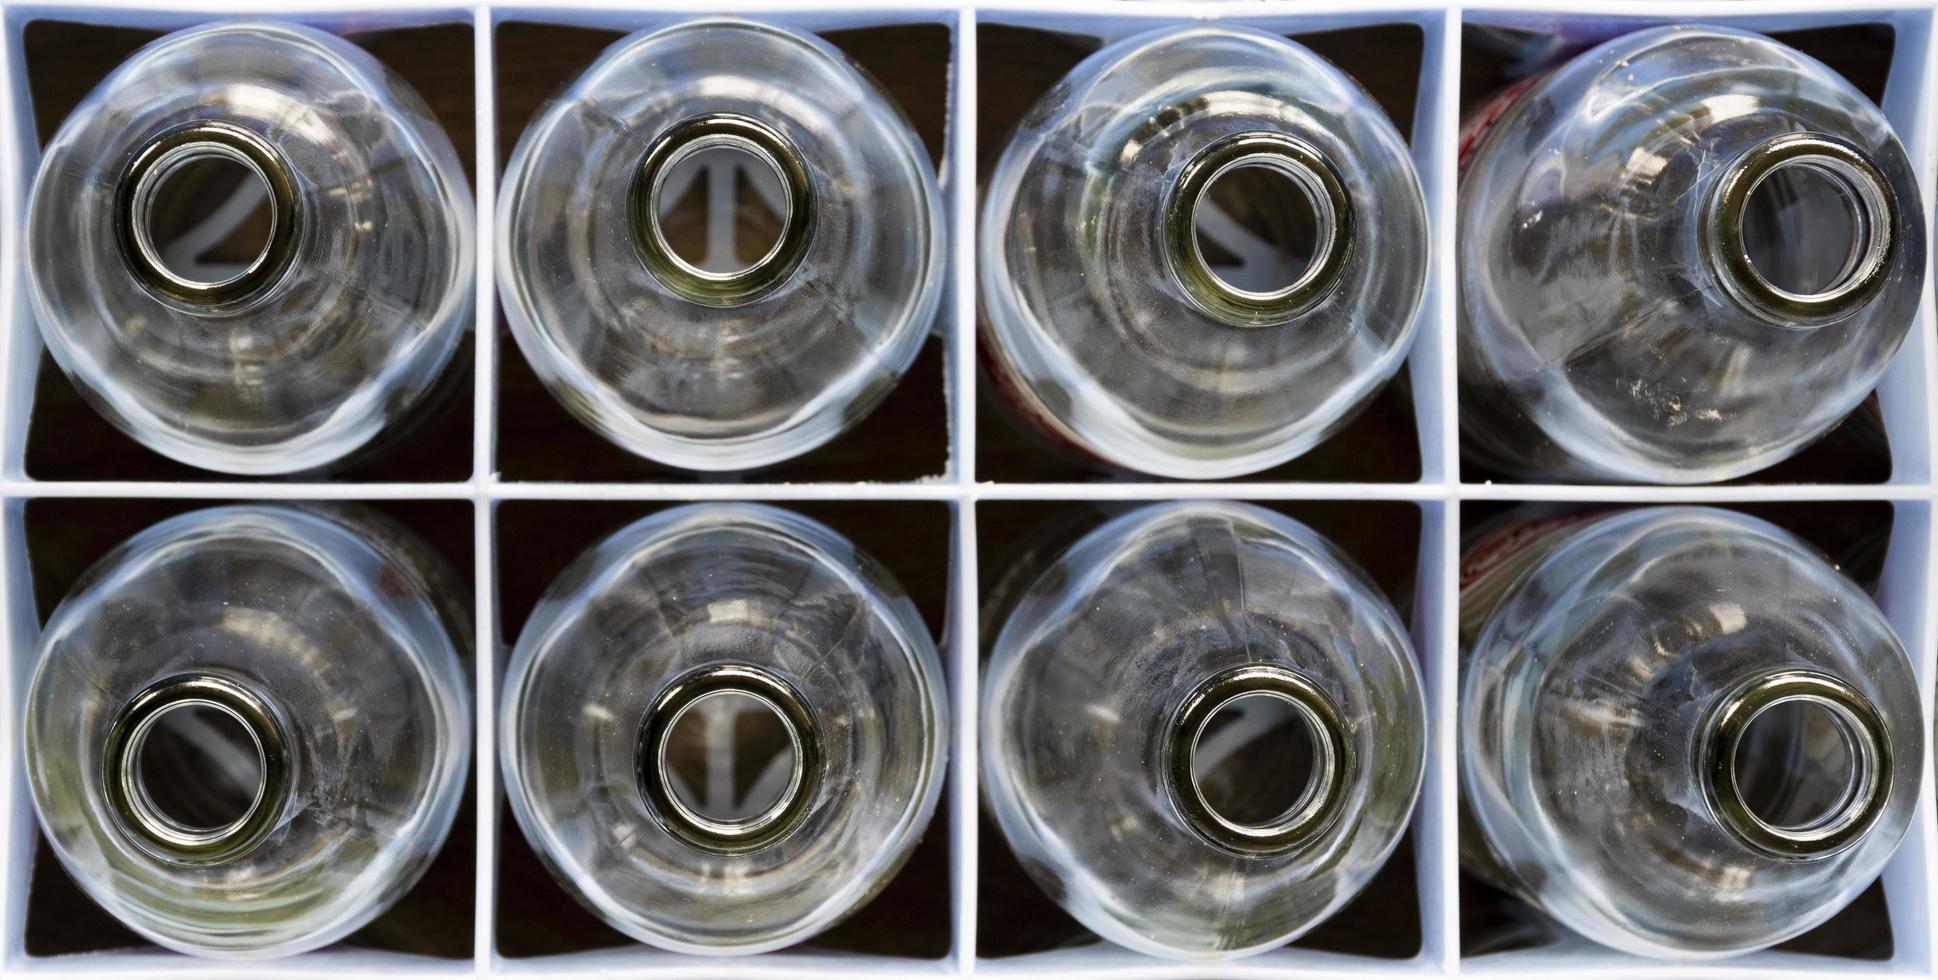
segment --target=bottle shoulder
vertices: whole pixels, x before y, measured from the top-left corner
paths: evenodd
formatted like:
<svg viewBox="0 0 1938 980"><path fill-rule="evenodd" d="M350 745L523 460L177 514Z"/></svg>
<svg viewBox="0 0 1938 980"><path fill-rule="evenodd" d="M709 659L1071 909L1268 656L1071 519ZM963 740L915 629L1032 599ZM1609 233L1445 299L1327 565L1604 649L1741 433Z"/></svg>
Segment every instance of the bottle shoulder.
<svg viewBox="0 0 1938 980"><path fill-rule="evenodd" d="M341 38L296 25L241 20L167 34L126 60L68 114L45 151L31 191L23 241L30 292L50 354L95 406L128 435L169 457L211 470L259 475L304 471L331 464L365 446L428 390L458 348L472 311L473 205L456 149L412 88L368 53ZM253 261L224 260L210 230L251 242L259 218L265 236ZM241 182L221 211L194 197L232 178ZM260 182L263 202L252 209L245 190ZM374 226L386 229L381 243L363 233Z"/></svg>
<svg viewBox="0 0 1938 980"><path fill-rule="evenodd" d="M1080 921L1109 938L1161 956L1198 958L1247 955L1304 933L1355 893L1391 851L1424 771L1425 715L1417 665L1397 614L1360 571L1308 527L1250 505L1194 502L1144 507L1101 525L1059 557L1024 591L992 646L983 695L982 753L992 810L1026 866ZM1222 800L1208 793L1204 734L1225 708L1262 694L1308 708L1338 740L1320 755L1337 763L1315 782L1340 801L1332 822L1244 825L1247 836L1233 842ZM1241 804L1269 794L1276 778L1300 786L1295 774L1240 769ZM1239 752L1246 727L1215 738L1223 752ZM1283 847L1275 835L1296 833L1301 843ZM1124 863L1125 848L1147 857Z"/></svg>
<svg viewBox="0 0 1938 980"><path fill-rule="evenodd" d="M57 855L84 890L138 933L171 948L209 956L264 956L298 952L335 941L380 913L420 877L453 822L469 767L470 699L463 661L469 645L442 614L453 607L405 551L358 520L301 508L243 504L197 511L164 521L117 548L81 579L48 620L27 699L23 733L33 798ZM192 797L203 808L217 793L207 782L248 772L251 756L258 783L234 823L204 828L154 802ZM219 711L244 729L252 752L221 756L204 720L196 742L155 742L160 719L183 707ZM180 768L204 757L224 760L211 776L190 768L154 769L167 758ZM245 898L262 906L243 929L236 924L232 904ZM157 770L171 773L167 794L149 783Z"/></svg>
<svg viewBox="0 0 1938 980"><path fill-rule="evenodd" d="M506 675L500 721L501 763L512 813L562 884L615 929L655 946L687 953L752 954L798 943L837 923L885 886L919 839L939 798L947 757L949 715L940 661L928 628L889 573L833 530L811 519L768 506L704 504L664 510L606 537L560 574L522 628ZM686 717L707 718L701 702L730 694L765 706L783 721L796 768L769 819L696 817L735 792L705 779L705 801L691 802L702 786L675 779L675 730ZM730 737L706 748L708 770L731 773L742 760L739 721ZM723 868L743 884L732 890L718 887Z"/></svg>
<svg viewBox="0 0 1938 980"><path fill-rule="evenodd" d="M1025 116L990 174L979 232L985 334L1041 412L1090 452L1127 468L1173 476L1236 475L1268 467L1311 448L1396 370L1411 339L1424 288L1427 250L1425 203L1407 145L1382 108L1348 75L1294 41L1257 31L1203 25L1156 30L1111 43L1078 66ZM1278 205L1309 199L1316 238L1298 275L1279 267L1273 240L1247 231L1243 210L1267 199L1244 182L1269 170L1292 176L1290 186L1270 185Z"/></svg>
<svg viewBox="0 0 1938 980"><path fill-rule="evenodd" d="M1911 800L1891 798L1874 832L1855 846L1818 861L1785 860L1749 849L1719 816L1707 768L1714 713L1750 681L1799 671L1832 676L1875 706L1889 742L1919 756L1924 742L1908 657L1873 601L1809 546L1765 522L1741 514L1700 508L1657 508L1613 514L1580 527L1521 575L1475 634L1464 654L1460 721L1464 801L1511 884L1588 937L1645 955L1700 958L1764 947L1804 931L1868 884L1903 832ZM1757 915L1725 921L1711 915L1719 890ZM1888 766L1895 793L1918 780L1894 749Z"/></svg>
<svg viewBox="0 0 1938 980"><path fill-rule="evenodd" d="M1564 476L1674 483L1707 482L1742 475L1789 455L1829 429L1869 392L1908 331L1922 283L1925 228L1914 167L1881 111L1848 81L1820 63L1765 37L1724 29L1680 27L1637 32L1591 50L1534 82L1487 132L1465 166L1458 195L1462 383L1511 403L1568 458ZM1790 211L1763 222L1768 200L1750 189L1749 210L1732 223L1721 204L1732 175L1771 142L1807 134L1848 148L1865 160L1883 206L1866 219L1869 239L1887 242L1876 296L1824 323L1792 321L1745 302L1720 234L1748 234L1774 274L1793 264L1843 261L1832 208ZM1812 395L1776 409L1767 393L1775 378ZM1475 425L1491 423L1476 409Z"/></svg>

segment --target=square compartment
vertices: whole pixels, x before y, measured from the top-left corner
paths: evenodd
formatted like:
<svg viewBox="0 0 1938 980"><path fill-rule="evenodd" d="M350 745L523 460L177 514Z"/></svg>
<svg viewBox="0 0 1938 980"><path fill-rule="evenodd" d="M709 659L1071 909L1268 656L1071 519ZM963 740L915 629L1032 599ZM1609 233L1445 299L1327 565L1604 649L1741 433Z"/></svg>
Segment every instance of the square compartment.
<svg viewBox="0 0 1938 980"><path fill-rule="evenodd" d="M952 853L956 830L955 781L959 778L952 769L929 826L903 866L880 894L830 929L794 947L720 961L661 950L618 932L573 900L542 863L500 793L493 951L498 958L521 969L697 969L713 962L760 964L760 968L904 970L927 973L944 966L954 950L955 876ZM825 524L873 557L901 583L937 641L953 711L962 711L948 630L955 575L952 508L948 503L927 501L769 501L773 505ZM574 559L610 535L677 502L570 501L520 500L499 503L493 523L498 545L499 635L507 658L531 612L550 584ZM950 718L951 766L959 755Z"/></svg>
<svg viewBox="0 0 1938 980"><path fill-rule="evenodd" d="M1923 59L1930 42L1930 20L1924 13L1853 6L1820 13L1767 14L1727 7L1727 15L1687 17L1482 7L1463 11L1457 96L1462 116L1491 95L1522 78L1556 66L1606 40L1662 24L1681 23L1732 26L1766 34L1829 65L1882 108L1917 166L1923 193L1931 194L1930 168L1924 162L1931 131L1930 112L1922 94L1930 83ZM1931 315L1922 308L1872 397L1827 434L1788 459L1723 484L1917 484L1930 478L1929 370ZM1461 459L1459 473L1466 484L1532 482Z"/></svg>
<svg viewBox="0 0 1938 980"><path fill-rule="evenodd" d="M41 498L9 503L9 613L14 617L12 718L21 718L38 644L21 633L28 622L34 635L80 576L121 542L170 517L236 501L202 499ZM476 829L476 752L450 832L421 878L390 907L345 939L318 950L273 961L284 968L326 970L406 969L437 974L472 974L475 966ZM40 828L25 789L24 759L15 757L17 797L7 843L11 864L24 887L24 898L7 921L21 931L4 939L25 968L70 972L80 968L177 971L197 976L209 969L209 961L167 950L135 934L83 893L60 864ZM475 505L464 500L391 500L354 503L404 525L444 558L467 591L472 584ZM466 622L467 642L476 643L475 622ZM469 617L471 593L462 596Z"/></svg>
<svg viewBox="0 0 1938 980"><path fill-rule="evenodd" d="M1426 197L1432 255L1408 365L1340 431L1299 457L1255 474L1231 479L1231 493L1242 496L1248 483L1287 482L1374 483L1438 482L1444 473L1437 374L1443 330L1438 297L1447 265L1439 255L1450 193L1438 166L1440 134L1453 132L1436 93L1444 57L1445 19L1440 10L1378 10L1291 14L1265 9L1207 19L1281 34L1313 50L1365 86L1409 144ZM980 219L984 185L1023 116L1071 70L1106 44L1146 30L1191 23L1163 4L1125 4L1068 13L1018 7L980 11L977 29L978 92L976 120L977 214ZM1003 483L1148 482L1162 479L1079 458L1049 446L1019 422L984 370L977 370L976 479Z"/></svg>
<svg viewBox="0 0 1938 980"><path fill-rule="evenodd" d="M955 325L956 244L951 156L954 151L952 81L956 73L956 26L953 14L915 10L870 14L758 12L751 19L816 34L837 47L876 80L907 117L938 172L944 205L937 218L945 226L945 295L925 344L907 371L877 408L830 442L791 459L750 471L703 474L658 463L619 447L569 414L542 384L512 336L502 310L495 317L497 345L496 468L501 480L618 483L934 482L951 474L952 337ZM662 13L506 7L493 11L498 181L523 132L543 107L611 45L634 33L703 18Z"/></svg>
<svg viewBox="0 0 1938 980"><path fill-rule="evenodd" d="M1429 735L1427 780L1401 843L1359 894L1328 918L1285 947L1237 962L1269 969L1307 969L1415 971L1434 961L1439 918L1436 899L1422 894L1434 880L1440 849L1431 788L1439 750ZM1149 968L1164 961L1106 942L1067 914L1025 871L984 802L978 828L976 956L984 972ZM1431 649L1419 645L1437 619L1437 575L1421 566L1439 554L1437 506L1400 501L1253 500L1248 502L1290 516L1321 534L1358 562L1411 625L1426 687L1429 732L1437 728ZM996 606L1021 589L1052 560L1102 523L1153 501L1002 500L977 505L978 570L983 620L979 659L985 661L1002 626Z"/></svg>
<svg viewBox="0 0 1938 980"><path fill-rule="evenodd" d="M5 470L38 481L258 482L289 477L255 478L200 469L165 457L122 433L91 407L45 351L28 297L23 269L12 317L10 397ZM153 13L109 8L12 7L5 16L7 35L19 45L8 57L21 137L28 142L17 158L30 164L19 176L23 200L15 220L24 221L24 200L40 150L76 106L112 71L140 48L167 33L236 16L211 13ZM467 179L476 189L475 35L469 11L426 9L409 13L363 16L319 14L287 18L344 36L392 69L422 96L456 148ZM472 476L475 399L471 336L469 330L434 388L366 454L353 454L343 465L326 470L326 479L339 482L463 482ZM313 474L295 474L298 480L317 479Z"/></svg>
<svg viewBox="0 0 1938 980"><path fill-rule="evenodd" d="M1821 551L1876 598L1906 648L1922 687L1931 685L1932 652L1926 628L1931 525L1929 502L1787 500L1760 502L1717 501L1707 504L1756 516L1793 533ZM1926 851L1920 826L1931 822L1927 803L1913 815L1911 830L1878 879L1836 915L1801 936L1766 950L1715 961L1716 966L1758 971L1884 972L1918 968L1926 954ZM1530 973L1584 969L1647 970L1658 962L1601 946L1571 931L1525 901L1462 868L1457 869L1460 971L1464 973ZM1459 508L1465 538L1484 533L1489 522L1514 510L1514 501L1467 501ZM1635 509L1636 505L1613 501L1597 502L1589 490L1578 504L1584 508ZM1456 773L1449 791L1459 793L1460 778ZM1459 835L1476 832L1462 825Z"/></svg>

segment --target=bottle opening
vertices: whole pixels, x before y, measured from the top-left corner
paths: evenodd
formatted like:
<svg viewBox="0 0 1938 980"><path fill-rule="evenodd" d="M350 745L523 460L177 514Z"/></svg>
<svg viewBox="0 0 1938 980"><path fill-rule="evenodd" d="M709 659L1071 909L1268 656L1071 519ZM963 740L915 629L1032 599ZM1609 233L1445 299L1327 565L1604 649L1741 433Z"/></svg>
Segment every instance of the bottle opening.
<svg viewBox="0 0 1938 980"><path fill-rule="evenodd" d="M725 825L754 824L783 805L787 793L797 785L798 753L794 746L799 736L778 709L765 698L747 692L726 690L701 697L684 708L672 724L662 746L670 793L682 807L709 821Z"/></svg>
<svg viewBox="0 0 1938 980"><path fill-rule="evenodd" d="M1705 234L1710 261L1727 292L1751 312L1778 326L1811 327L1845 318L1865 306L1884 285L1895 254L1896 200L1882 173L1864 153L1840 140L1808 134L1787 134L1758 145L1725 170L1718 184Z"/></svg>
<svg viewBox="0 0 1938 980"><path fill-rule="evenodd" d="M1712 717L1706 742L1706 793L1720 823L1743 843L1776 857L1804 860L1830 856L1857 842L1880 816L1890 788L1890 746L1882 718L1868 699L1840 679L1815 671L1789 669L1755 680L1725 699Z"/></svg>
<svg viewBox="0 0 1938 980"><path fill-rule="evenodd" d="M695 847L718 852L752 851L776 843L798 826L811 807L820 774L821 743L811 710L790 684L764 668L738 664L721 664L697 669L673 681L659 696L640 724L638 780L643 797L664 829Z"/></svg>
<svg viewBox="0 0 1938 980"><path fill-rule="evenodd" d="M1270 692L1234 696L1214 711L1198 733L1192 754L1193 785L1204 804L1213 814L1234 825L1257 829L1268 828L1297 813L1318 788L1320 744L1310 717L1292 701Z"/></svg>
<svg viewBox="0 0 1938 980"><path fill-rule="evenodd" d="M155 137L134 156L122 178L119 194L119 234L123 255L137 279L158 297L195 308L221 305L249 297L275 279L293 257L297 220L293 179L279 154L259 136L235 126L213 122L191 124Z"/></svg>
<svg viewBox="0 0 1938 980"><path fill-rule="evenodd" d="M1309 844L1333 824L1341 809L1353 764L1343 722L1333 702L1315 682L1292 669L1271 664L1248 664L1228 669L1207 679L1180 704L1165 748L1170 797L1185 822L1211 843L1242 855L1281 853Z"/></svg>
<svg viewBox="0 0 1938 980"><path fill-rule="evenodd" d="M787 281L804 258L813 224L812 194L806 167L798 152L778 130L750 117L727 112L695 116L671 127L650 145L635 178L630 206L632 240L643 264L664 287L687 300L717 306L740 305L767 295Z"/></svg>
<svg viewBox="0 0 1938 980"><path fill-rule="evenodd" d="M1805 296L1829 293L1847 282L1868 250L1875 247L1862 202L1850 181L1832 169L1801 159L1772 168L1751 190L1742 218L1744 248L1753 270L1774 290Z"/></svg>
<svg viewBox="0 0 1938 980"><path fill-rule="evenodd" d="M697 274L730 275L742 273L768 259L780 245L792 209L784 175L778 163L762 149L743 138L725 135L695 142L668 165L661 184L656 214L657 231L674 257Z"/></svg>
<svg viewBox="0 0 1938 980"><path fill-rule="evenodd" d="M1849 719L1831 706L1803 698L1770 705L1750 720L1736 746L1732 764L1745 807L1758 820L1783 833L1809 832L1837 819L1863 787L1859 768L1861 756Z"/></svg>
<svg viewBox="0 0 1938 980"><path fill-rule="evenodd" d="M114 820L132 844L156 858L178 864L207 865L225 861L249 850L275 830L292 792L289 744L278 718L265 701L239 682L211 674L187 674L163 679L131 699L112 724L102 751L103 780Z"/></svg>
<svg viewBox="0 0 1938 980"><path fill-rule="evenodd" d="M1340 177L1315 147L1286 134L1263 131L1229 135L1206 146L1180 170L1163 223L1170 267L1188 298L1208 313L1236 326L1263 326L1291 319L1320 301L1344 271L1351 245L1351 207Z"/></svg>
<svg viewBox="0 0 1938 980"><path fill-rule="evenodd" d="M169 274L194 287L213 288L237 281L267 258L275 219L269 185L263 174L241 154L217 143L186 146L157 166L151 187L142 195L138 232L142 245Z"/></svg>
<svg viewBox="0 0 1938 980"><path fill-rule="evenodd" d="M1209 273L1230 290L1241 294L1268 295L1291 287L1307 273L1323 244L1322 205L1314 196L1310 184L1273 159L1237 162L1213 178L1192 210L1197 253Z"/></svg>
<svg viewBox="0 0 1938 980"><path fill-rule="evenodd" d="M170 706L154 716L133 747L139 792L156 816L191 834L219 833L242 822L261 800L266 789L266 761L262 744L241 716L212 702L186 701Z"/></svg>

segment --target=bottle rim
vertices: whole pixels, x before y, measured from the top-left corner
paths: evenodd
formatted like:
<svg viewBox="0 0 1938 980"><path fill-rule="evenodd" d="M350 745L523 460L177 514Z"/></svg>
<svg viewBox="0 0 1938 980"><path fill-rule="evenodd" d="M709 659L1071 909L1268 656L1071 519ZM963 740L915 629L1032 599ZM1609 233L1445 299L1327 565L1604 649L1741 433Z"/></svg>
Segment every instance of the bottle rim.
<svg viewBox="0 0 1938 980"><path fill-rule="evenodd" d="M220 120L203 120L172 128L150 139L130 159L117 185L115 226L122 257L136 281L158 299L186 312L216 312L251 301L276 283L293 262L302 218L293 168L267 140L243 127ZM183 275L167 265L152 234L155 202L163 186L187 165L210 160L225 160L247 169L266 189L270 230L261 250L241 272L221 280L198 280Z"/></svg>
<svg viewBox="0 0 1938 980"><path fill-rule="evenodd" d="M1245 856L1279 854L1307 846L1333 825L1343 811L1347 789L1356 770L1356 760L1339 707L1312 679L1297 671L1273 664L1246 664L1224 670L1201 683L1178 707L1165 738L1164 764L1170 801L1189 827L1215 846ZM1257 823L1236 821L1223 813L1206 797L1198 775L1197 750L1210 720L1239 700L1271 696L1296 710L1310 735L1314 756L1312 773L1296 802L1276 816Z"/></svg>
<svg viewBox="0 0 1938 980"><path fill-rule="evenodd" d="M655 279L672 292L692 302L719 307L741 306L770 294L790 279L803 260L814 231L814 192L802 153L779 130L753 117L733 112L711 112L693 116L672 125L651 144L638 167L629 194L630 236L639 258ZM734 149L770 169L783 193L782 226L776 240L762 256L743 268L728 272L709 272L680 257L666 237L659 217L666 181L680 163L703 151L723 148Z"/></svg>
<svg viewBox="0 0 1938 980"><path fill-rule="evenodd" d="M824 751L812 708L796 689L772 671L751 664L725 663L698 668L676 679L660 693L642 719L637 744L637 782L650 811L668 833L702 850L732 854L764 849L782 841L798 829L812 807L822 776ZM737 820L709 817L686 803L674 789L669 753L674 730L689 710L708 699L731 694L751 698L775 715L787 737L792 757L788 781L778 797L760 812Z"/></svg>
<svg viewBox="0 0 1938 980"><path fill-rule="evenodd" d="M1846 319L1867 305L1887 283L1898 249L1899 203L1881 169L1862 150L1842 139L1819 133L1789 133L1758 143L1725 168L1710 198L1704 226L1704 244L1709 264L1729 295L1753 315L1778 326L1814 327ZM1753 262L1744 228L1758 190L1776 174L1801 170L1827 181L1842 198L1853 222L1853 246L1839 274L1824 288L1806 292L1788 290L1771 281Z"/></svg>
<svg viewBox="0 0 1938 980"><path fill-rule="evenodd" d="M102 751L103 781L114 824L132 844L157 859L176 865L209 866L235 859L259 845L278 826L294 790L293 754L285 726L269 702L241 682L214 673L184 673L159 680L130 699L111 724ZM255 745L258 775L253 798L242 814L225 824L206 827L192 826L168 814L155 802L142 775L140 761L153 727L166 715L187 708L206 708L222 712L246 731Z"/></svg>
<svg viewBox="0 0 1938 980"><path fill-rule="evenodd" d="M1338 171L1315 146L1297 137L1274 131L1248 131L1227 135L1203 147L1182 167L1168 195L1161 220L1167 266L1187 297L1205 312L1235 326L1254 327L1283 323L1314 307L1342 278L1354 247L1353 206ZM1289 283L1274 290L1256 291L1236 287L1214 272L1202 252L1197 233L1197 215L1214 183L1236 170L1267 168L1292 181L1312 209L1316 224L1313 254L1304 269Z"/></svg>
<svg viewBox="0 0 1938 980"><path fill-rule="evenodd" d="M1873 701L1842 680L1821 671L1795 669L1773 672L1747 682L1723 698L1710 715L1699 738L1698 775L1713 816L1730 835L1746 847L1778 859L1798 861L1821 860L1845 851L1863 838L1883 814L1893 786L1891 741L1883 718ZM1772 708L1798 703L1822 710L1832 721L1852 764L1838 802L1811 818L1792 825L1768 820L1751 805L1738 771L1739 756L1751 727Z"/></svg>

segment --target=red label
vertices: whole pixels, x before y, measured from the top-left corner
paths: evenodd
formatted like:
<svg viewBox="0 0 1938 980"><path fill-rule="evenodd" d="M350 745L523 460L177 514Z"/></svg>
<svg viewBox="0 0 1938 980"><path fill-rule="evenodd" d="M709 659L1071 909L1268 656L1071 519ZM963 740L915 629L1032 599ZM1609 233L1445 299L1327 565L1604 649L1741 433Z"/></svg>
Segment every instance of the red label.
<svg viewBox="0 0 1938 980"><path fill-rule="evenodd" d="M1570 511L1538 506L1527 513L1512 512L1501 526L1484 532L1474 544L1465 550L1459 565L1458 627L1463 649L1475 639L1487 621L1521 578L1573 535L1578 526L1595 521L1609 513L1604 507Z"/></svg>
<svg viewBox="0 0 1938 980"><path fill-rule="evenodd" d="M1459 567L1459 586L1462 591L1520 554L1530 545L1548 536L1551 532L1585 522L1601 515L1601 510L1553 513L1513 522L1486 535L1462 556Z"/></svg>
<svg viewBox="0 0 1938 980"><path fill-rule="evenodd" d="M1552 69L1534 74L1496 91L1465 116L1460 127L1457 156L1458 172L1463 178L1473 154L1486 135L1501 121L1528 90L1552 73Z"/></svg>
<svg viewBox="0 0 1938 980"><path fill-rule="evenodd" d="M979 303L977 357L1002 400L1011 410L1012 417L1053 451L1062 453L1079 461L1109 462L1065 432L1063 428L1029 390L1029 384L1011 364L986 314Z"/></svg>

